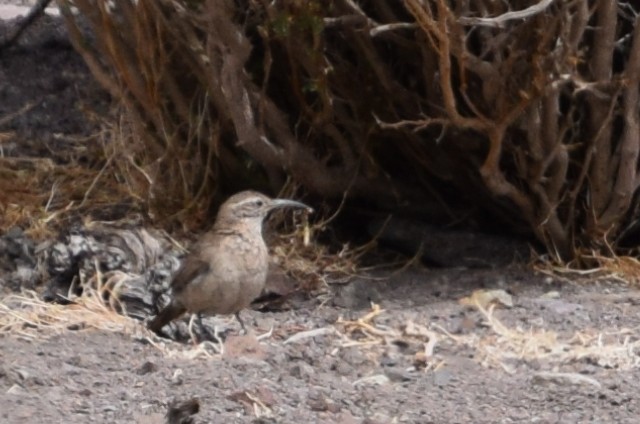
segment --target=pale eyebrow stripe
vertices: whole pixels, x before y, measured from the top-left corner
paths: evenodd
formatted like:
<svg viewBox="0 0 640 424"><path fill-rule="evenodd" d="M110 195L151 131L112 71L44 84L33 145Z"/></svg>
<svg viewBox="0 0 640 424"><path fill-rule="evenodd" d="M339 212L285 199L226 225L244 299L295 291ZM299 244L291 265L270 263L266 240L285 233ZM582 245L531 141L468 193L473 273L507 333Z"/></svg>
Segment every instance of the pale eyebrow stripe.
<svg viewBox="0 0 640 424"><path fill-rule="evenodd" d="M238 206L244 206L248 204L252 203L256 201L256 198L247 198L238 203Z"/></svg>

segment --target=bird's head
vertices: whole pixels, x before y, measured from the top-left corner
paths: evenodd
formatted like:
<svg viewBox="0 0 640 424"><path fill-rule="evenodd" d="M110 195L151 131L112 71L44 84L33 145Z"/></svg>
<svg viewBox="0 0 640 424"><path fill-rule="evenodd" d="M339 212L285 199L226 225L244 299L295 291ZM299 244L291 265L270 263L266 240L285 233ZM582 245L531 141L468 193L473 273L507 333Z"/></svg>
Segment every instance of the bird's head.
<svg viewBox="0 0 640 424"><path fill-rule="evenodd" d="M272 210L282 208L294 208L305 209L309 212L313 212L312 208L300 202L287 199L273 199L263 194L253 191L243 191L232 196L222 204L218 213L217 223L223 223L230 224L236 222L252 223L261 227L262 221Z"/></svg>

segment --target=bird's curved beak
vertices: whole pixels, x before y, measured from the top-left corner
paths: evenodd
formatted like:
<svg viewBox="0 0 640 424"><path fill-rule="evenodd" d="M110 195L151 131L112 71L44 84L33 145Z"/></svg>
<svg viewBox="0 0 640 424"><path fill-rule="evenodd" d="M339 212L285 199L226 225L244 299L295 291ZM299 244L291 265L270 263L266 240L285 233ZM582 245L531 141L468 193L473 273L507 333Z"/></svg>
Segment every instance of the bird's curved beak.
<svg viewBox="0 0 640 424"><path fill-rule="evenodd" d="M273 199L271 203L271 209L283 208L287 207L305 209L308 213L312 213L314 210L306 204L296 201L288 199L281 199Z"/></svg>

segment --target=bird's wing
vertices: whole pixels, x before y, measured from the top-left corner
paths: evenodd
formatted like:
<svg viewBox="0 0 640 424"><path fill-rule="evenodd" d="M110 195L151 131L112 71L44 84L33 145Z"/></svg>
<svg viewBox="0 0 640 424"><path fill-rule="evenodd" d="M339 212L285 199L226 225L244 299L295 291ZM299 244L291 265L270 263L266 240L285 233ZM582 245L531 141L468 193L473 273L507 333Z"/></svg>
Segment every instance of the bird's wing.
<svg viewBox="0 0 640 424"><path fill-rule="evenodd" d="M189 256L182 262L181 266L173 278L171 285L174 294L181 292L188 284L200 275L210 271L210 263L194 256Z"/></svg>

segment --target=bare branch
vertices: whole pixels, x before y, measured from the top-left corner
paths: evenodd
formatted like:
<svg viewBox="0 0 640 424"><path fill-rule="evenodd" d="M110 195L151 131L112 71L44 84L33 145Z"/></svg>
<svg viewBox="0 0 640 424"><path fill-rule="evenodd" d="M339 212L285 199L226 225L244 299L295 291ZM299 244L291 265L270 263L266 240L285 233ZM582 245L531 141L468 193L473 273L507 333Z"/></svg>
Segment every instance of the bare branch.
<svg viewBox="0 0 640 424"><path fill-rule="evenodd" d="M418 25L414 23L406 23L398 22L400 23L395 23L377 26L371 29L369 33L371 37L375 37L385 32L390 31L394 31L400 29L413 29L418 28Z"/></svg>
<svg viewBox="0 0 640 424"><path fill-rule="evenodd" d="M458 22L463 25L475 25L499 28L505 28L505 23L512 20L523 19L533 16L545 10L554 0L543 0L536 4L520 11L516 11L508 12L496 17L492 18L466 17L462 17L458 18Z"/></svg>

